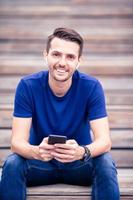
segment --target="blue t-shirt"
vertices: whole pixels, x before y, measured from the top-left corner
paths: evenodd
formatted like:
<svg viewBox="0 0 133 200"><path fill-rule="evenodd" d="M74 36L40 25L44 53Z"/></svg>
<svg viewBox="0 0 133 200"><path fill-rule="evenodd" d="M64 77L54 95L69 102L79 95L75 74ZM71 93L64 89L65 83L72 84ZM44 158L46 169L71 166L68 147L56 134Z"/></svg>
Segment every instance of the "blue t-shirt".
<svg viewBox="0 0 133 200"><path fill-rule="evenodd" d="M22 78L18 85L16 92L14 110L14 116L23 118L32 117L32 126L30 131L30 135L29 142L32 144L37 145L46 137L50 134L66 135L68 139L74 139L81 145L86 145L92 143L90 132L90 126L89 121L97 119L102 118L107 116L105 105L105 100L103 90L101 85L98 80L93 77L89 76L78 71L75 72L72 78L72 84L68 91L63 97L59 97L55 96L48 84L48 71L41 71L41 72L26 76L27 77Z"/></svg>

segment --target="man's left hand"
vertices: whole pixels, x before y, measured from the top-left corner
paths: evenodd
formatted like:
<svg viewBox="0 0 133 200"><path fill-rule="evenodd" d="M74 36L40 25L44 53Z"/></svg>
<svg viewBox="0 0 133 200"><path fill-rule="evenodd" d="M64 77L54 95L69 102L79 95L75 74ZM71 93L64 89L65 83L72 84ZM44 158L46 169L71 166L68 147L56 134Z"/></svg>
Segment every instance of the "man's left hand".
<svg viewBox="0 0 133 200"><path fill-rule="evenodd" d="M83 147L78 145L78 143L74 140L66 140L68 141L64 144L55 144L54 147L55 145L54 151L51 152L51 155L57 160L63 163L65 163L72 162L76 160L80 160L83 156L84 152L84 148Z"/></svg>

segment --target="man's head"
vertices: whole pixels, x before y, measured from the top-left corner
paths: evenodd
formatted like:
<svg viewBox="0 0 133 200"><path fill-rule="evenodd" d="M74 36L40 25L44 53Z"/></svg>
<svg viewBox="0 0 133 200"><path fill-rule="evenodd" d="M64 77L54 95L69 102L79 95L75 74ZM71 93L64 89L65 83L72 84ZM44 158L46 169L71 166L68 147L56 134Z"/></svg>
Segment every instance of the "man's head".
<svg viewBox="0 0 133 200"><path fill-rule="evenodd" d="M51 44L52 40L56 37L57 38L68 41L76 43L79 45L79 58L82 55L83 45L84 42L82 36L81 38L80 34L75 31L75 30L67 28L58 28L54 30L53 34L49 36L47 42L46 51L48 54Z"/></svg>
<svg viewBox="0 0 133 200"><path fill-rule="evenodd" d="M62 28L59 28L55 29L54 33L48 37L47 48L46 46L46 51L44 54L44 56L48 65L49 71L49 76L50 80L63 81L71 80L73 74L78 67L80 62L80 59L82 54L83 44L83 40L81 36L75 31L71 29Z"/></svg>

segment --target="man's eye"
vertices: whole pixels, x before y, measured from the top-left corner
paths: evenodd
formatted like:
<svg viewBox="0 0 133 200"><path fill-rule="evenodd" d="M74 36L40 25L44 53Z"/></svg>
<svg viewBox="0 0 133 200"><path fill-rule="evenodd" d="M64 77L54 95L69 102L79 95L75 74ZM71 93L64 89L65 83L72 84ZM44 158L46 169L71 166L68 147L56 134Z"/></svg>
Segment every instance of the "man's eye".
<svg viewBox="0 0 133 200"><path fill-rule="evenodd" d="M73 60L75 57L72 55L68 55L67 58L71 60Z"/></svg>
<svg viewBox="0 0 133 200"><path fill-rule="evenodd" d="M52 55L55 57L59 57L61 55L58 53L53 53Z"/></svg>

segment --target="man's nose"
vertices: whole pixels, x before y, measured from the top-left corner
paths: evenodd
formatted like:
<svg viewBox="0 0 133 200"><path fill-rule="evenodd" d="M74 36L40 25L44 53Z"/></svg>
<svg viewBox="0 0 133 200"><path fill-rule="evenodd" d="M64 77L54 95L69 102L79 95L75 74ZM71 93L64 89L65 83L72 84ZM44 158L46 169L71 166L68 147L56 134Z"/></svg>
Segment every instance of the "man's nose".
<svg viewBox="0 0 133 200"><path fill-rule="evenodd" d="M66 60L64 56L60 58L59 62L60 66L65 66L66 64Z"/></svg>

